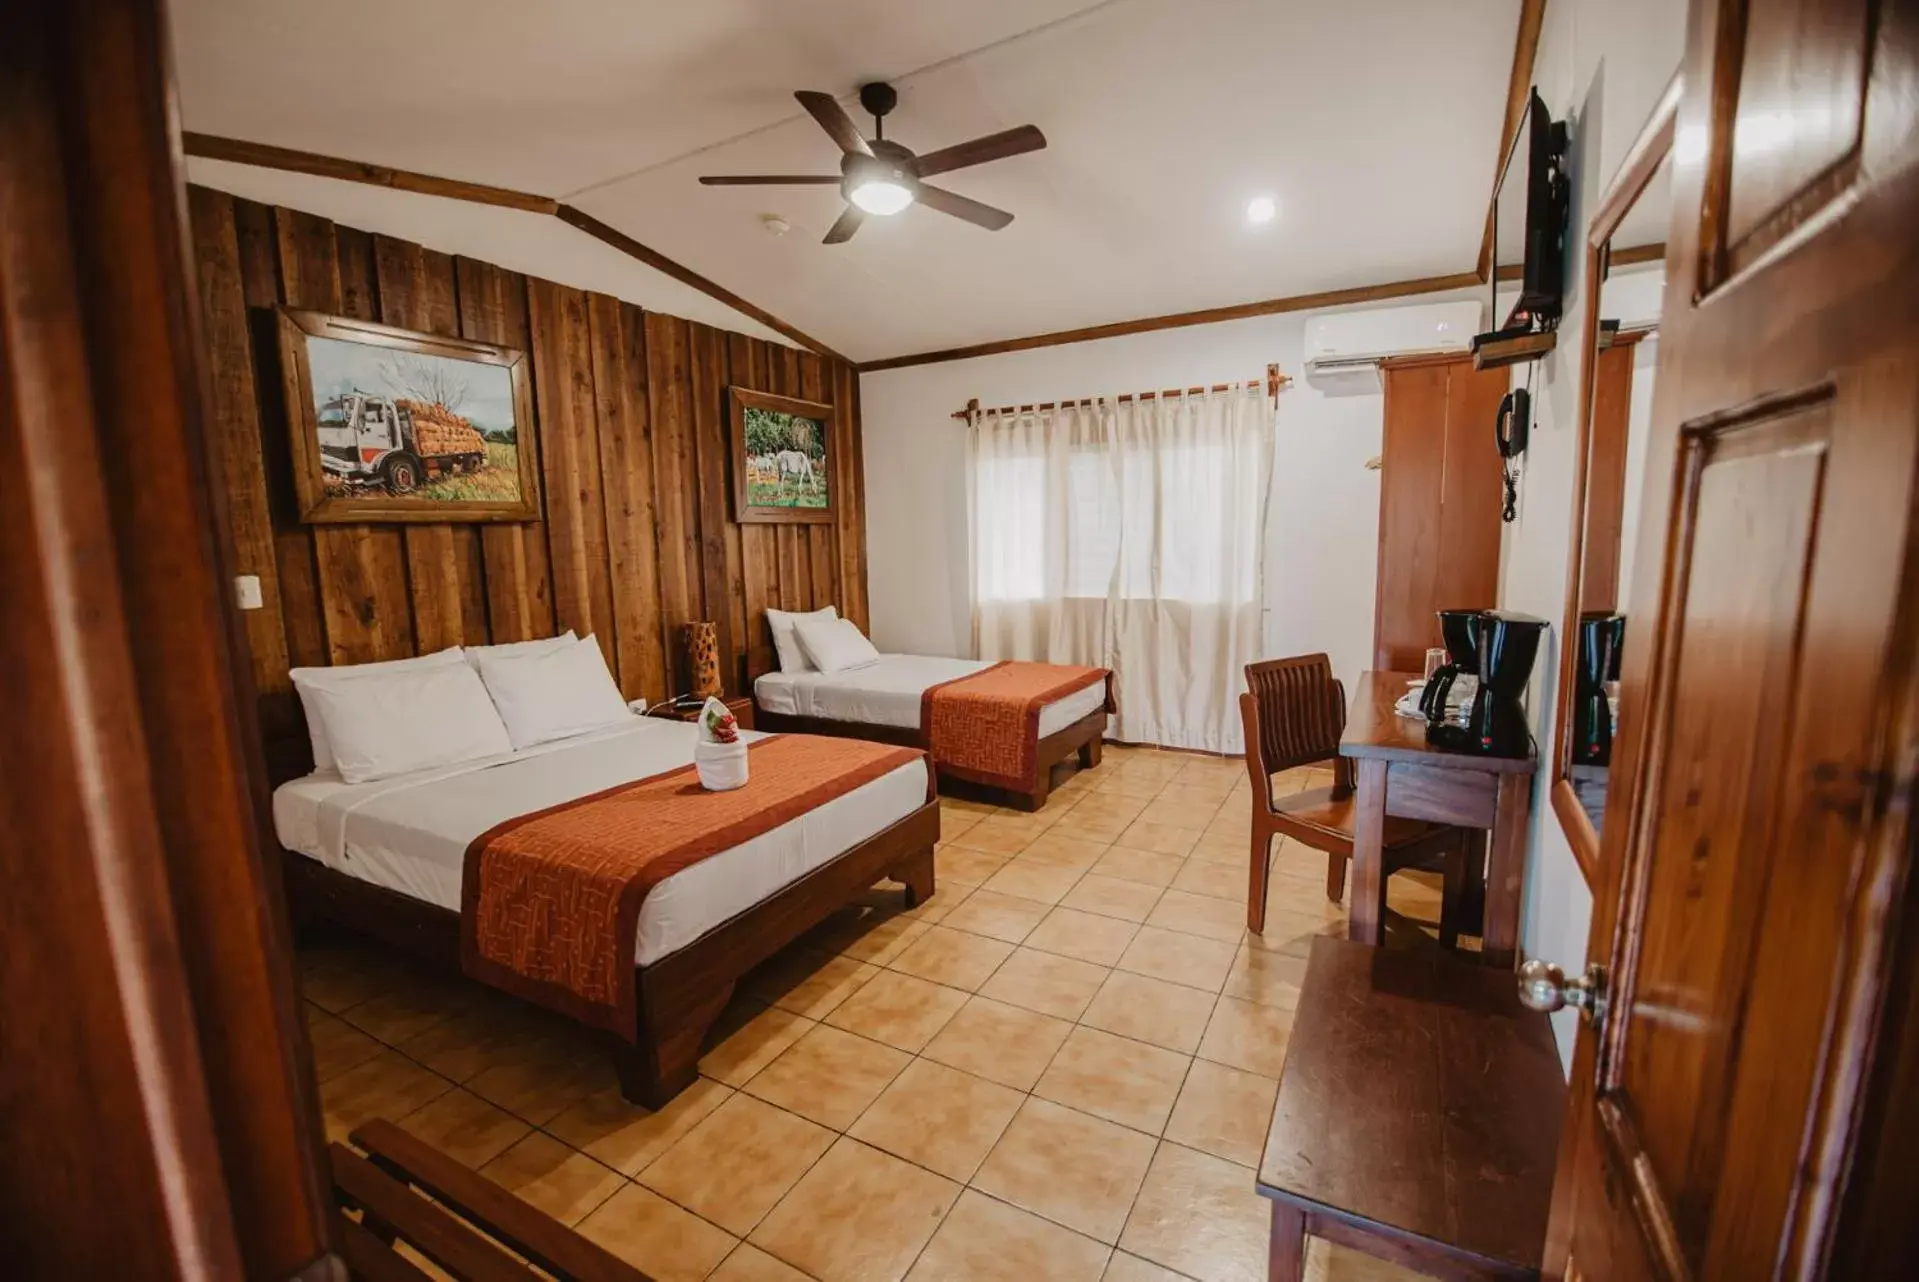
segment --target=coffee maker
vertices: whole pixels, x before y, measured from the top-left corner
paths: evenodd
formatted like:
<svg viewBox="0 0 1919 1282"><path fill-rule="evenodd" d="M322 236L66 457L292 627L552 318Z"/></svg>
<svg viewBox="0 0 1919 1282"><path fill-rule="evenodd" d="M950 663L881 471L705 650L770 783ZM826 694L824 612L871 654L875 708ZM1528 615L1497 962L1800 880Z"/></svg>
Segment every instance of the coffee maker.
<svg viewBox="0 0 1919 1282"><path fill-rule="evenodd" d="M1441 613L1442 635L1446 637L1450 657L1456 655L1453 636L1447 632L1447 614L1468 615L1454 625L1462 640L1470 638L1471 668L1479 683L1463 726L1446 720L1443 693L1428 709L1428 741L1437 747L1488 756L1525 758L1533 748L1523 700L1546 621L1532 616L1496 610Z"/></svg>
<svg viewBox="0 0 1919 1282"><path fill-rule="evenodd" d="M1448 660L1435 670L1422 691L1419 705L1427 720L1429 731L1447 722L1447 700L1458 676L1477 676L1477 622L1483 612L1479 610L1449 609L1436 611Z"/></svg>
<svg viewBox="0 0 1919 1282"><path fill-rule="evenodd" d="M1573 764L1600 767L1609 766L1614 725L1607 684L1619 680L1626 617L1606 610L1580 614L1575 683L1572 755Z"/></svg>

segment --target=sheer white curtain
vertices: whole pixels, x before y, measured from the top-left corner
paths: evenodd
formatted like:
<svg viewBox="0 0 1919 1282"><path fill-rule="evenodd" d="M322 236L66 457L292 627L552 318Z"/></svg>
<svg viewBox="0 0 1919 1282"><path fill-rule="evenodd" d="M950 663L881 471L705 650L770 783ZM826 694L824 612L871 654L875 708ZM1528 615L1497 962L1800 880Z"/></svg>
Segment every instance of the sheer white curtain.
<svg viewBox="0 0 1919 1282"><path fill-rule="evenodd" d="M1264 513L1271 471L1273 410L1262 385L1250 384L1219 392L1076 404L1048 410L982 415L973 428L969 482L975 643L979 657L1100 665L1114 669L1120 710L1112 733L1120 739L1227 753L1243 751L1236 702L1244 664L1258 657Z"/></svg>

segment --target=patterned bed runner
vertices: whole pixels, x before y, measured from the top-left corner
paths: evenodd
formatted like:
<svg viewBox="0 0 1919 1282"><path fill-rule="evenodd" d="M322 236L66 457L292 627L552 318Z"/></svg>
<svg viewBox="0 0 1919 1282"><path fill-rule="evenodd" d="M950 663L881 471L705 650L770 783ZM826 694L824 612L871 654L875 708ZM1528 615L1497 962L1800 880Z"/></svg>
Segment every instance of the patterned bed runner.
<svg viewBox="0 0 1919 1282"><path fill-rule="evenodd" d="M853 740L784 734L749 743L750 782L736 791L707 792L691 764L503 822L475 839L466 850L462 920L462 960L468 975L583 1022L631 1038L635 1035L635 962L638 919L648 891L675 872L743 843L923 756L919 750Z"/></svg>
<svg viewBox="0 0 1919 1282"><path fill-rule="evenodd" d="M933 686L922 694L921 733L937 767L949 775L986 785L1023 791L1032 788L1036 771L1039 717L1043 706L1101 681L1107 685L1106 711L1114 709L1109 669L1004 660L978 672Z"/></svg>

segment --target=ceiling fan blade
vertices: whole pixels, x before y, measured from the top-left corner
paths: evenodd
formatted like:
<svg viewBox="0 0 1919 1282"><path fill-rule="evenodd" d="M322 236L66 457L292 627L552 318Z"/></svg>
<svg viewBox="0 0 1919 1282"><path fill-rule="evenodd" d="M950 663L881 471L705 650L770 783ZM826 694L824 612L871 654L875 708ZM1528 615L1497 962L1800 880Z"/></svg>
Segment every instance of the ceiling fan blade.
<svg viewBox="0 0 1919 1282"><path fill-rule="evenodd" d="M869 155L874 154L854 123L832 95L816 91L795 91L795 98L845 152Z"/></svg>
<svg viewBox="0 0 1919 1282"><path fill-rule="evenodd" d="M918 202L933 209L959 218L990 230L1001 230L1015 219L1010 213L943 189L922 183L918 189Z"/></svg>
<svg viewBox="0 0 1919 1282"><path fill-rule="evenodd" d="M823 238L823 244L839 244L851 239L866 217L865 211L856 206L848 205L842 214L831 227Z"/></svg>
<svg viewBox="0 0 1919 1282"><path fill-rule="evenodd" d="M1043 133L1035 126L1026 125L940 149L917 157L917 171L921 178L1041 149L1048 145Z"/></svg>
<svg viewBox="0 0 1919 1282"><path fill-rule="evenodd" d="M699 180L701 184L719 186L748 185L820 185L837 184L842 181L841 176L803 175L727 175L723 176L702 176Z"/></svg>

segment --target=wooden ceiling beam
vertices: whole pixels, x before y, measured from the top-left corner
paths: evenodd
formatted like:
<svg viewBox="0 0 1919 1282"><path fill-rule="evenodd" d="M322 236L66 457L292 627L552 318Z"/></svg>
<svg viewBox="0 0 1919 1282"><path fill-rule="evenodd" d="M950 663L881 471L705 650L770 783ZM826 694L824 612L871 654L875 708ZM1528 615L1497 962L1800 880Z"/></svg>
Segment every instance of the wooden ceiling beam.
<svg viewBox="0 0 1919 1282"><path fill-rule="evenodd" d="M182 136L185 155L304 174L552 216L620 252L712 298L817 353L851 365L847 357L734 292L571 205L539 195L303 151L188 131Z"/></svg>
<svg viewBox="0 0 1919 1282"><path fill-rule="evenodd" d="M1542 26L1546 0L1522 0L1509 79L1505 109L1477 265L1478 278L1482 283L1488 279L1492 266L1496 195L1501 172L1528 101L1533 82L1533 70Z"/></svg>

